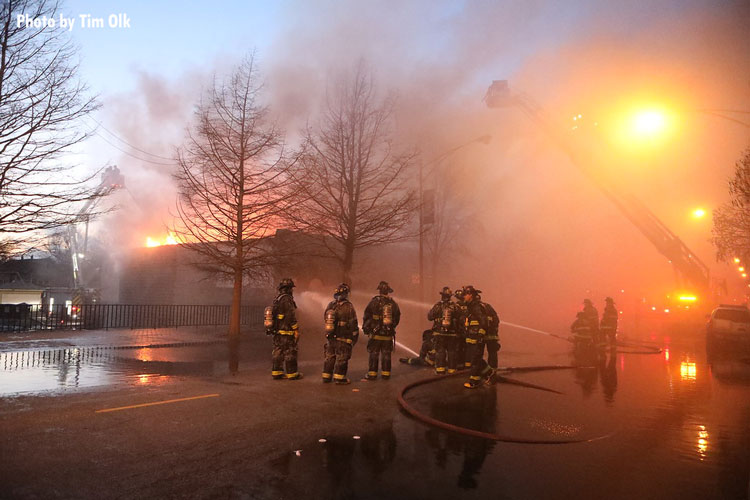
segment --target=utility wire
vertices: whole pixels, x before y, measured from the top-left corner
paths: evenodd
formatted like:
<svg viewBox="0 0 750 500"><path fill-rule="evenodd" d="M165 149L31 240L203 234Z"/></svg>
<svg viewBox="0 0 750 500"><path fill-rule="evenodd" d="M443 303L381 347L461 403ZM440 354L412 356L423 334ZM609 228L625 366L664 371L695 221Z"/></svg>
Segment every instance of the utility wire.
<svg viewBox="0 0 750 500"><path fill-rule="evenodd" d="M92 129L92 132L105 142L119 151L140 161L141 161L157 165L168 166L172 166L176 163L159 162L139 157L130 152L123 149L109 141L109 140L97 131Z"/></svg>
<svg viewBox="0 0 750 500"><path fill-rule="evenodd" d="M139 152L158 159L170 161L173 161L173 158L166 157L154 154L139 148L130 143L111 131L107 128L100 122L93 118L89 118L93 121L102 129L113 137L117 140L125 144L131 148Z"/></svg>

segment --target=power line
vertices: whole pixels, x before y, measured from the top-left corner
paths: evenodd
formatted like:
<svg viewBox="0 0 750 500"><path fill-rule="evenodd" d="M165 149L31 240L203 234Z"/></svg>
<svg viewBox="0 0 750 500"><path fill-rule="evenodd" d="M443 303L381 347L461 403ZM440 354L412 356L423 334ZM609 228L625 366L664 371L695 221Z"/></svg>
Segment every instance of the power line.
<svg viewBox="0 0 750 500"><path fill-rule="evenodd" d="M105 142L119 151L140 161L163 166L172 166L176 163L157 162L152 160L139 157L130 152L123 149L109 141L109 140L97 131L92 129L91 133L92 132Z"/></svg>
<svg viewBox="0 0 750 500"><path fill-rule="evenodd" d="M100 122L93 118L89 118L93 121L103 130L117 140L123 143L129 147L139 152L152 157L163 160L171 161L175 160L172 158L166 157L154 154L144 150L134 145L123 139L119 136L107 128ZM101 137L103 137L98 132L98 130L94 130L94 132Z"/></svg>

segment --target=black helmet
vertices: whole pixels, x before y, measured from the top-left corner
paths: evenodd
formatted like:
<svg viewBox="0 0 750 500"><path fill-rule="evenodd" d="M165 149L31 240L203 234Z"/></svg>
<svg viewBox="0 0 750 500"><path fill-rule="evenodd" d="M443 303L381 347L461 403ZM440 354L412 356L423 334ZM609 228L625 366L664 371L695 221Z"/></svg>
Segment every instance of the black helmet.
<svg viewBox="0 0 750 500"><path fill-rule="evenodd" d="M449 300L453 295L453 291L448 286L444 286L440 292L441 298L444 300Z"/></svg>
<svg viewBox="0 0 750 500"><path fill-rule="evenodd" d="M455 290L454 295L457 299L462 300L465 294L463 287L460 287Z"/></svg>
<svg viewBox="0 0 750 500"><path fill-rule="evenodd" d="M586 298L585 300L584 298L583 304L586 305L593 305L592 301L590 299Z"/></svg>
<svg viewBox="0 0 750 500"><path fill-rule="evenodd" d="M384 295L390 293L394 291L386 281L382 281L378 284L377 289L380 293Z"/></svg>
<svg viewBox="0 0 750 500"><path fill-rule="evenodd" d="M334 293L334 297L336 298L341 297L345 298L350 292L351 291L349 285L346 283L342 283L335 289Z"/></svg>
<svg viewBox="0 0 750 500"><path fill-rule="evenodd" d="M288 289L294 288L296 286L292 279L290 278L283 278L279 283L278 288L279 290Z"/></svg>
<svg viewBox="0 0 750 500"><path fill-rule="evenodd" d="M610 303L614 303L614 301L612 297L606 297L605 300L605 302Z"/></svg>
<svg viewBox="0 0 750 500"><path fill-rule="evenodd" d="M478 297L481 292L481 290L475 289L472 285L468 285L463 287L464 295L472 295L476 297Z"/></svg>

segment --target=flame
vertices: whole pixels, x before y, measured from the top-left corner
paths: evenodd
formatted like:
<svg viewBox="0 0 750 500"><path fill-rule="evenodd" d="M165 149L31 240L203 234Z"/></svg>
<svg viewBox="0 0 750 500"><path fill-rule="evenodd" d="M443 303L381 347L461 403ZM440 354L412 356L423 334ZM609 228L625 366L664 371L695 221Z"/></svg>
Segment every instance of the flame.
<svg viewBox="0 0 750 500"><path fill-rule="evenodd" d="M155 239L150 237L150 236L146 238L146 247L156 247L166 245L175 245L179 244L179 242L173 233L170 232L169 234L159 239Z"/></svg>

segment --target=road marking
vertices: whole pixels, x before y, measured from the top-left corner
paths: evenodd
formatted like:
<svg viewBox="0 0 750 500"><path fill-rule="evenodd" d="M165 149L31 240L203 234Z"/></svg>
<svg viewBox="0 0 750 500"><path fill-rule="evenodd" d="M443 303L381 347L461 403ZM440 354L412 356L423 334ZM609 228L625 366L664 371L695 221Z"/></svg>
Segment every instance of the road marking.
<svg viewBox="0 0 750 500"><path fill-rule="evenodd" d="M155 402L132 405L98 410L95 411L95 413L103 413L138 408L159 405L171 403L187 401L220 396L219 394L209 394L205 395L191 397L175 399Z"/></svg>

